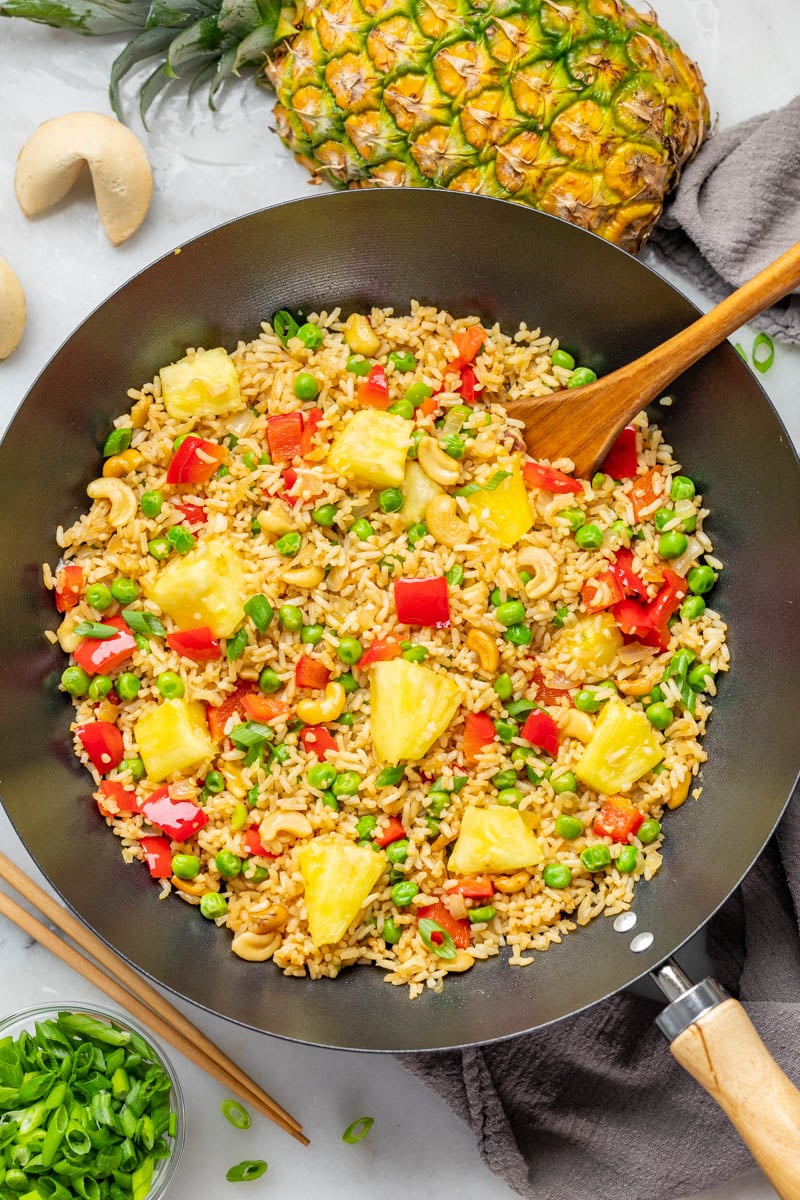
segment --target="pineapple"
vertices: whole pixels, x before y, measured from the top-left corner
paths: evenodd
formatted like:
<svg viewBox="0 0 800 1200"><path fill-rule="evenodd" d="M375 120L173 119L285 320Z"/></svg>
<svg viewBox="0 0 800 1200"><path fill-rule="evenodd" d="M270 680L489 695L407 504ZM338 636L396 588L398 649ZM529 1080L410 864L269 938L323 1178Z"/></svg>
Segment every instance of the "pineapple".
<svg viewBox="0 0 800 1200"><path fill-rule="evenodd" d="M227 414L245 408L245 403L241 396L237 371L227 352L222 347L209 350L200 349L190 358L186 357L161 369L160 374L162 396L166 410L171 417L179 420Z"/></svg>
<svg viewBox="0 0 800 1200"><path fill-rule="evenodd" d="M91 34L144 30L120 55L112 68L111 101L119 115L119 80L138 62L157 55L162 61L141 89L142 113L172 77L193 76L192 87L209 80L211 104L222 81L245 66L256 66L258 82L272 84L278 96L275 115L278 134L303 165L335 186L434 186L516 200L575 223L635 253L642 246L661 212L664 198L707 134L709 110L701 74L651 14L639 13L625 0L296 0L292 8L234 0L206 0L201 6L129 0L124 4L85 0L0 0L0 12Z"/></svg>
<svg viewBox="0 0 800 1200"><path fill-rule="evenodd" d="M443 488L426 474L416 461L409 460L406 464L402 489L404 497L404 503L401 513L403 524L408 528L424 520L430 501L443 492Z"/></svg>
<svg viewBox="0 0 800 1200"><path fill-rule="evenodd" d="M328 455L328 465L339 474L356 482L380 488L400 485L404 479L404 468L410 440L410 423L402 417L380 410L368 408L355 413L334 442Z"/></svg>
<svg viewBox="0 0 800 1200"><path fill-rule="evenodd" d="M378 761L394 764L404 760L420 760L447 728L459 706L461 694L455 682L446 675L402 658L392 660L375 663L370 670L371 704L371 726L374 751Z"/></svg>
<svg viewBox="0 0 800 1200"><path fill-rule="evenodd" d="M146 595L174 620L181 630L206 626L215 637L230 637L244 618L243 607L248 595L241 558L237 551L220 537L207 541L181 558L177 558L164 567L154 583L145 589Z"/></svg>
<svg viewBox="0 0 800 1200"><path fill-rule="evenodd" d="M574 623L563 630L553 642L559 652L567 651L571 659L580 668L585 682L597 682L607 677L609 668L623 645L623 637L612 615L606 612L593 614L579 615Z"/></svg>
<svg viewBox="0 0 800 1200"><path fill-rule="evenodd" d="M358 846L335 835L313 838L300 848L297 857L305 887L305 902L312 941L317 948L340 941L360 911L386 867L386 860L384 854L376 854L370 846Z"/></svg>
<svg viewBox="0 0 800 1200"><path fill-rule="evenodd" d="M483 531L504 549L511 549L523 535L531 529L534 523L528 492L516 461L513 471L495 487L483 489L469 496L468 503Z"/></svg>
<svg viewBox="0 0 800 1200"><path fill-rule="evenodd" d="M514 808L494 805L486 808L467 807L462 817L460 831L448 864L449 874L468 876L478 874L511 872L537 865L544 857L540 843L533 834L520 813Z"/></svg>
<svg viewBox="0 0 800 1200"><path fill-rule="evenodd" d="M182 699L166 699L156 708L139 718L134 727L134 737L149 779L159 782L174 774L188 771L211 758L216 753L216 747L209 734L204 707L200 702L192 702Z"/></svg>
<svg viewBox="0 0 800 1200"><path fill-rule="evenodd" d="M661 761L664 756L663 746L644 713L630 708L616 697L605 704L596 723L594 732L575 768L575 773L580 780L599 793L608 794L624 791Z"/></svg>

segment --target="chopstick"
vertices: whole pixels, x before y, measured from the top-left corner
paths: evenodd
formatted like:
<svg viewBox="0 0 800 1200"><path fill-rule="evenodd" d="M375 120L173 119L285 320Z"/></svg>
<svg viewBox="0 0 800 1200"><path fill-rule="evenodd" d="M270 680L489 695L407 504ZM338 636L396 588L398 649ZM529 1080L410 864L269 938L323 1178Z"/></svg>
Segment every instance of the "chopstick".
<svg viewBox="0 0 800 1200"><path fill-rule="evenodd" d="M79 951L67 944L25 909L4 893L0 892L0 913L52 952L185 1056L304 1145L310 1144L300 1124L261 1088L231 1059L75 917L53 899L8 858L0 852L0 877L77 944ZM102 971L92 958L107 969Z"/></svg>

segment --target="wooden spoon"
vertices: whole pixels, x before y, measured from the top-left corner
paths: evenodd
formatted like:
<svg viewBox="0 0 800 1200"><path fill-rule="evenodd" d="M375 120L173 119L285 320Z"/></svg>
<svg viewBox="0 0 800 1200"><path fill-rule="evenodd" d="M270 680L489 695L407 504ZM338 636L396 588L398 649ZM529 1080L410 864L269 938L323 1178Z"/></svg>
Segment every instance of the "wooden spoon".
<svg viewBox="0 0 800 1200"><path fill-rule="evenodd" d="M800 285L800 241L760 273L682 331L628 365L581 388L566 389L547 396L511 400L506 406L509 415L524 422L523 436L533 457L551 460L566 457L574 462L575 475L589 477L625 425L663 392L665 387L742 325Z"/></svg>

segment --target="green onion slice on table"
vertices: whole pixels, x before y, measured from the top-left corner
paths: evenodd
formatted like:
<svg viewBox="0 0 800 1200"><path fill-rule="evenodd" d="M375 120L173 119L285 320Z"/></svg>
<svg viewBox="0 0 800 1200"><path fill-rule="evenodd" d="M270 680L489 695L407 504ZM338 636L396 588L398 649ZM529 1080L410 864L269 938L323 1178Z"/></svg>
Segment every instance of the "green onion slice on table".
<svg viewBox="0 0 800 1200"><path fill-rule="evenodd" d="M226 1174L226 1180L229 1182L245 1182L252 1181L261 1177L268 1170L268 1163L264 1160L246 1160L229 1168Z"/></svg>
<svg viewBox="0 0 800 1200"><path fill-rule="evenodd" d="M348 1144L356 1144L365 1138L374 1124L374 1118L370 1117L361 1117L350 1124L345 1130L342 1136L342 1141Z"/></svg>
<svg viewBox="0 0 800 1200"><path fill-rule="evenodd" d="M240 1103L234 1100L228 1099L222 1101L220 1106L222 1114L231 1125L238 1129L245 1130L250 1128L252 1123L251 1116L245 1107Z"/></svg>

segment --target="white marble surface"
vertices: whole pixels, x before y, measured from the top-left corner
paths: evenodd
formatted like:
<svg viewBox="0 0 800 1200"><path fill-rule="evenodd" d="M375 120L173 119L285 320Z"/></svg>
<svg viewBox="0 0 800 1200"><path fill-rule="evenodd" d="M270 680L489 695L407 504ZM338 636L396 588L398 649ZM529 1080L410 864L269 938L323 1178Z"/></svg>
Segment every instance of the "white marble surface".
<svg viewBox="0 0 800 1200"><path fill-rule="evenodd" d="M244 82L232 85L219 114L211 115L200 97L188 107L182 97L156 106L152 132L142 134L156 175L156 194L146 225L130 242L114 251L100 230L88 188L83 187L49 217L27 223L15 203L12 184L15 154L40 121L75 110L109 111L105 83L115 44L93 42L16 22L0 21L0 253L18 272L28 296L29 322L20 350L0 367L0 432L4 428L33 379L69 331L114 288L161 253L217 223L266 204L307 194L308 178L268 130L271 103L267 95ZM268 1175L248 1189L248 1197L323 1193L331 1199L371 1197L391 1179L402 1180L405 1192L424 1199L445 1193L469 1200L500 1200L513 1194L482 1166L469 1131L390 1059L294 1046L248 1032L191 1010L191 1016L303 1121L314 1142L303 1152L289 1138L258 1118L248 1134L231 1129L219 1116L220 1089L189 1063L175 1056L190 1110L187 1152L169 1196L174 1200L217 1195L228 1165L246 1158L265 1157L270 1163ZM800 89L796 52L800 39L800 4L791 0L662 0L657 4L663 23L702 64L713 107L722 127L786 101ZM0 926L0 1015L48 1000L97 1000L95 990L4 921ZM796 441L800 441L800 352L778 348L774 369L763 380ZM764 1200L775 1195L760 1175L753 1173L696 1200ZM340 1133L351 1120L366 1113L377 1117L369 1138L358 1147L343 1146ZM4 815L0 811L0 849L37 875ZM744 330L739 338L749 348L753 332Z"/></svg>

